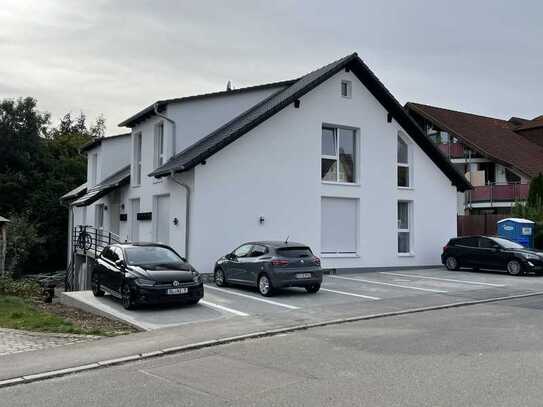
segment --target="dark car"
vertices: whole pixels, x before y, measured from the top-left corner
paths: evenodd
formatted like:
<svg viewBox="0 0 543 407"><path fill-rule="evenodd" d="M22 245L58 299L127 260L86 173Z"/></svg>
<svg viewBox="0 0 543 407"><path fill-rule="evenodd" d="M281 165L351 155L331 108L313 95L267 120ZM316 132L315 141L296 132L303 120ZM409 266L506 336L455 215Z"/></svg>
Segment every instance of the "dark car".
<svg viewBox="0 0 543 407"><path fill-rule="evenodd" d="M162 244L148 243L127 243L125 244L115 244L104 248L97 260L92 275L92 290L94 295L100 297L106 292L122 300L123 308L130 309L140 304L157 304L179 302L195 304L202 298L204 294L202 278L196 270L170 247Z"/></svg>
<svg viewBox="0 0 543 407"><path fill-rule="evenodd" d="M457 270L461 267L466 267L477 269L506 270L510 275L521 275L530 272L541 272L543 269L543 253L528 249L517 243L503 238L486 236L469 236L469 237L452 238L444 248L441 258L443 264L450 270Z"/></svg>
<svg viewBox="0 0 543 407"><path fill-rule="evenodd" d="M303 287L310 293L315 293L319 291L322 282L323 274L319 258L314 255L308 246L300 243L271 241L262 241L260 242L251 242L243 244L232 252L220 258L216 263L214 275L216 285L220 287L230 284L237 284L257 287L260 293L265 296L273 295L274 289L286 287Z"/></svg>

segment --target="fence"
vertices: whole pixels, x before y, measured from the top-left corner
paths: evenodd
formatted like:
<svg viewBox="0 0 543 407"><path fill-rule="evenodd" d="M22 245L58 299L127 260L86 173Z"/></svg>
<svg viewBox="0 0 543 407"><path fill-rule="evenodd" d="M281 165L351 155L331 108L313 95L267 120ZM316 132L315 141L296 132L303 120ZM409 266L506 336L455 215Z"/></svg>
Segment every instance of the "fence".
<svg viewBox="0 0 543 407"><path fill-rule="evenodd" d="M481 214L483 215L459 215L457 218L457 232L458 236L479 235L497 235L497 221L511 216L508 215Z"/></svg>

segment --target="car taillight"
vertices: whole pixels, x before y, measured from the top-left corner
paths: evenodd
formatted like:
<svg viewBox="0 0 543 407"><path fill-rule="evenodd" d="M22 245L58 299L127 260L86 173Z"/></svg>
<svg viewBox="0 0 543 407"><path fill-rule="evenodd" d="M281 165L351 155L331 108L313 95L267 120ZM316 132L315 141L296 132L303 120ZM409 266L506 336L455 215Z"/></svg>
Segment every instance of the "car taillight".
<svg viewBox="0 0 543 407"><path fill-rule="evenodd" d="M319 258L315 256L314 259L313 258L315 264L320 266L321 265L321 261L320 258Z"/></svg>
<svg viewBox="0 0 543 407"><path fill-rule="evenodd" d="M289 261L287 260L275 259L277 260L272 260L272 265L277 266L284 266L289 264Z"/></svg>
<svg viewBox="0 0 543 407"><path fill-rule="evenodd" d="M448 248L448 245L445 245L443 248L444 253Z"/></svg>

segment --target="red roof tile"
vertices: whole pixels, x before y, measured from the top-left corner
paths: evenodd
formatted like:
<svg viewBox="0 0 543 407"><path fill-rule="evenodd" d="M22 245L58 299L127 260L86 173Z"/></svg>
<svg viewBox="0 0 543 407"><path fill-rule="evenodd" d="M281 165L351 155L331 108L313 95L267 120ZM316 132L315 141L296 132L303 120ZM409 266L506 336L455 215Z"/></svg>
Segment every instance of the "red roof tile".
<svg viewBox="0 0 543 407"><path fill-rule="evenodd" d="M533 143L512 130L512 123L508 121L421 104L408 102L406 108L410 111L418 114L459 139L472 149L493 160L512 167L529 176L535 176L543 172L543 147ZM524 124L519 127L527 126Z"/></svg>

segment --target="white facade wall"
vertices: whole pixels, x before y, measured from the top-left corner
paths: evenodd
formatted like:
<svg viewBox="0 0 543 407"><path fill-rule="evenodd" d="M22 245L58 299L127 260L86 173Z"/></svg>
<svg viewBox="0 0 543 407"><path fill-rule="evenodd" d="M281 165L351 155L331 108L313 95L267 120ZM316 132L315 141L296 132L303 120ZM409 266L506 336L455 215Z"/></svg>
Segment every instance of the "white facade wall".
<svg viewBox="0 0 543 407"><path fill-rule="evenodd" d="M456 190L449 180L418 146L412 143L413 153L414 188L404 191L397 187L396 170L397 134L401 127L394 121L387 124L387 112L352 73L341 72L304 96L299 109L289 106L207 160L207 164L195 167L195 185L192 216L191 261L202 272L211 272L214 261L244 241L264 239L284 239L289 235L291 240L309 244L317 254L321 250L321 196L357 198L359 201L357 256L323 256L323 266L328 267L368 267L434 265L439 263L443 244L456 234ZM355 185L328 185L321 182L321 131L323 123L351 126L360 129L358 165L359 171L359 183ZM397 200L413 200L413 256L401 256L397 254ZM342 79L352 80L352 99L341 98L340 83ZM262 226L258 220L261 215L266 219Z"/></svg>

